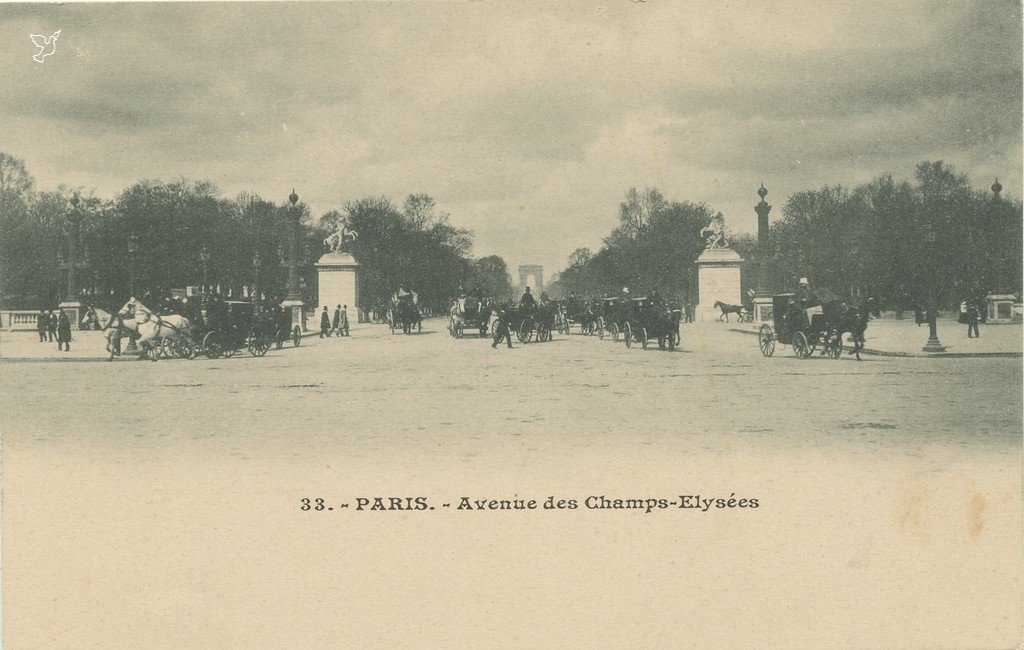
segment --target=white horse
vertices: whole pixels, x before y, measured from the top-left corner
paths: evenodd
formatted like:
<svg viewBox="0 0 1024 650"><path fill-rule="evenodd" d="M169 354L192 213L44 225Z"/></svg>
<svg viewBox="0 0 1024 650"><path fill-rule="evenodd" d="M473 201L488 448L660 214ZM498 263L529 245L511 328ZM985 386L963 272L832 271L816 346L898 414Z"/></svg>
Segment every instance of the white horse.
<svg viewBox="0 0 1024 650"><path fill-rule="evenodd" d="M118 314L113 314L99 308L90 306L88 315L83 322L87 325L96 324L102 332L106 340L106 349L110 354L107 361L112 361L114 356L121 356L121 339L125 336L133 336L136 330L134 319L126 319Z"/></svg>
<svg viewBox="0 0 1024 650"><path fill-rule="evenodd" d="M116 314L124 318L122 326L134 330L137 334L137 342L142 352L140 359L148 357L156 362L158 356L156 349L165 339L172 340L190 336L190 322L185 317L178 315L171 315L161 316L146 307L133 296Z"/></svg>

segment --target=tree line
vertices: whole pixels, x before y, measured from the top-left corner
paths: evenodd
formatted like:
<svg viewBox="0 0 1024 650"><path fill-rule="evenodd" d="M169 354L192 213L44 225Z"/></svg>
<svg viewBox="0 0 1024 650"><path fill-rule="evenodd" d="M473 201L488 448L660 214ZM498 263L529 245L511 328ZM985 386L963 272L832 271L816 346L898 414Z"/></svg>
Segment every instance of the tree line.
<svg viewBox="0 0 1024 650"><path fill-rule="evenodd" d="M754 235L731 235L731 246L747 260L742 277L743 290L757 286L757 263L765 263L767 289L773 292L792 291L800 277L809 277L814 285L852 299L873 296L887 309L903 310L924 304L933 289L941 306L950 307L967 298L979 298L990 292L1021 293L1023 207L1020 201L1004 199L988 189L974 189L967 176L940 161L919 163L911 180L898 180L887 174L850 189L840 185L793 193L772 216L766 249L761 250ZM716 214L708 204L666 200L655 187L640 191L631 188L619 208L619 225L606 237L598 253L577 248L551 290L559 295L598 296L616 293L625 285L645 293L656 288L661 294L681 299L696 297L696 258L704 247L698 231Z"/></svg>
<svg viewBox="0 0 1024 650"><path fill-rule="evenodd" d="M360 235L349 249L361 266L361 307L368 308L387 300L400 287L417 292L424 304L440 310L461 291L479 288L501 298L512 296L512 281L502 257L472 258L472 233L451 224L449 215L438 212L433 198L423 194L411 194L400 208L385 196L354 200L315 219L306 204L275 203L250 192L226 199L210 181L139 181L108 200L66 185L41 191L21 160L0 151L0 307L30 309L55 306L65 295L68 241L76 217L80 218L77 283L81 295L105 307L120 306L131 293L161 295L175 289L206 284L238 298L256 292L278 302L286 295L289 211L298 210L300 222L299 270L305 304L312 306L316 291L315 263L325 251L323 241L344 218Z"/></svg>

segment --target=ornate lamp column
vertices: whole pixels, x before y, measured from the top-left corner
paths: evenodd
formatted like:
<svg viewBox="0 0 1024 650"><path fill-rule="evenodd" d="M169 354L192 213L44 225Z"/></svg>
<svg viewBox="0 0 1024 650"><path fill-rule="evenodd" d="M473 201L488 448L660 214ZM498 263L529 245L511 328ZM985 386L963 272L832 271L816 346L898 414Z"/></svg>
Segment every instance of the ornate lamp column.
<svg viewBox="0 0 1024 650"><path fill-rule="evenodd" d="M936 257L936 235L933 224L929 223L924 238L927 247L928 263L928 300L927 319L929 327L929 337L925 345L922 349L924 352L939 353L945 351L945 347L941 345L937 333L937 303L936 286L937 282L936 273L937 262Z"/></svg>
<svg viewBox="0 0 1024 650"><path fill-rule="evenodd" d="M282 303L282 307L290 309L292 313L292 327L298 326L302 332L306 330L302 298L299 283L299 258L300 221L301 217L300 211L297 207L298 195L293 190L288 198L291 206L288 210L288 222L289 232L288 259L286 265L288 269L288 291L285 299Z"/></svg>
<svg viewBox="0 0 1024 650"><path fill-rule="evenodd" d="M202 279L201 300L201 304L203 308L207 307L209 291L208 288L208 266L211 256L210 252L204 244L199 253L200 260L202 264Z"/></svg>
<svg viewBox="0 0 1024 650"><path fill-rule="evenodd" d="M80 328L83 305L80 300L77 284L77 270L79 265L78 254L78 247L80 239L80 227L83 215L79 207L80 200L76 193L69 201L71 207L67 219L67 251L66 264L67 278L65 298L59 305L68 315L73 327Z"/></svg>
<svg viewBox="0 0 1024 650"><path fill-rule="evenodd" d="M129 235L127 247L129 259L129 292L131 297L135 297L136 292L135 281L135 258L138 248L138 237L133 233Z"/></svg>
<svg viewBox="0 0 1024 650"><path fill-rule="evenodd" d="M134 232L129 235L127 246L128 251L129 273L129 291L130 297L136 297L136 288L135 283L136 265L135 260L138 249L138 237ZM135 334L129 335L129 343L124 350L124 354L135 354L139 352Z"/></svg>
<svg viewBox="0 0 1024 650"><path fill-rule="evenodd" d="M758 218L758 251L756 287L756 294L754 300L754 318L757 323L771 322L773 318L772 309L772 301L768 285L768 268L769 246L768 240L769 228L769 215L772 206L764 200L768 192L763 183L757 192L761 200L754 208Z"/></svg>
<svg viewBox="0 0 1024 650"><path fill-rule="evenodd" d="M254 277L254 283L251 295L251 300L254 305L259 306L260 300L260 294L259 273L262 262L261 256L258 250L256 250L253 257Z"/></svg>

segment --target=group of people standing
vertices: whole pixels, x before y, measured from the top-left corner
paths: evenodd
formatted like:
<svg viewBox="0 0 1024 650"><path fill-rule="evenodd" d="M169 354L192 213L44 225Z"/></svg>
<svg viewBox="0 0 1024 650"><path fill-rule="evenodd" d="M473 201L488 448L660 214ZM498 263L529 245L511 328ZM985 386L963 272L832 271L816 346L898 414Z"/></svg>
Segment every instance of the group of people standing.
<svg viewBox="0 0 1024 650"><path fill-rule="evenodd" d="M321 313L320 324L320 338L330 337L332 335L350 337L349 326L349 320L347 310L347 305L337 305L332 318L328 311L328 306L324 306Z"/></svg>
<svg viewBox="0 0 1024 650"><path fill-rule="evenodd" d="M57 341L59 351L70 351L71 333L71 317L62 309L58 309L57 313L41 309L37 317L37 331L40 343Z"/></svg>

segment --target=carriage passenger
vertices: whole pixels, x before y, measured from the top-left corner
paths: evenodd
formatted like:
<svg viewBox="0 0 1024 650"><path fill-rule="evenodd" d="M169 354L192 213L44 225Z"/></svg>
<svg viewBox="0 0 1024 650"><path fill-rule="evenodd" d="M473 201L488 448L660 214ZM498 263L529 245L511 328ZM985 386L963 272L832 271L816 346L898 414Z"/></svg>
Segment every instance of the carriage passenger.
<svg viewBox="0 0 1024 650"><path fill-rule="evenodd" d="M525 309L530 310L535 307L536 303L534 296L532 295L530 287L526 287L525 291L520 300L520 306Z"/></svg>

